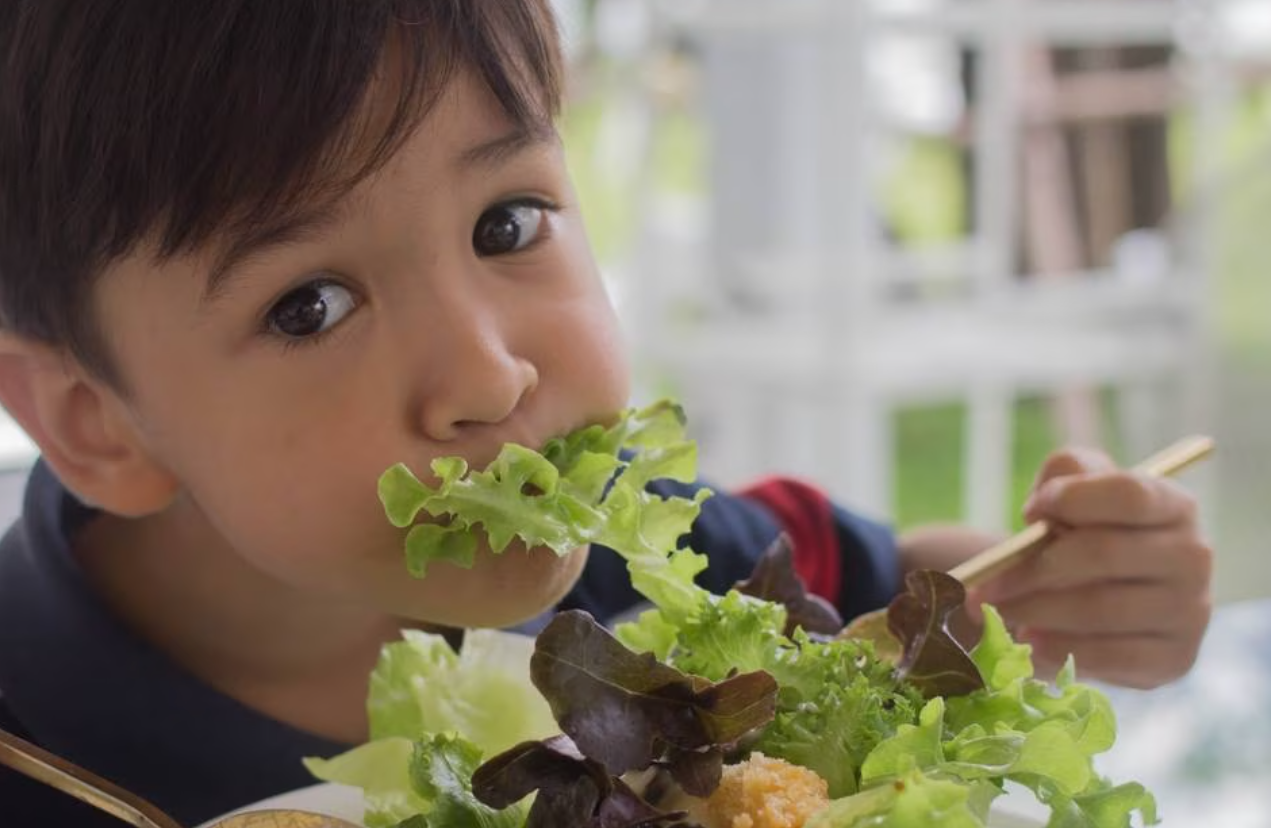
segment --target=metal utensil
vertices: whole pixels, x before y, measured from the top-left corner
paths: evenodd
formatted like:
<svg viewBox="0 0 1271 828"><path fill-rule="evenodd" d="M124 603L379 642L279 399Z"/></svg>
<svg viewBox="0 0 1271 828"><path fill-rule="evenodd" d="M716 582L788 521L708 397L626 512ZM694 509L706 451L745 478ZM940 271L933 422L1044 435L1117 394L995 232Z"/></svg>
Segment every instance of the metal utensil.
<svg viewBox="0 0 1271 828"><path fill-rule="evenodd" d="M137 828L183 828L179 823L152 804L91 772L5 731L0 728L0 763L79 799ZM207 828L359 828L352 823L337 818L304 811L285 809L274 809L242 813L219 820Z"/></svg>

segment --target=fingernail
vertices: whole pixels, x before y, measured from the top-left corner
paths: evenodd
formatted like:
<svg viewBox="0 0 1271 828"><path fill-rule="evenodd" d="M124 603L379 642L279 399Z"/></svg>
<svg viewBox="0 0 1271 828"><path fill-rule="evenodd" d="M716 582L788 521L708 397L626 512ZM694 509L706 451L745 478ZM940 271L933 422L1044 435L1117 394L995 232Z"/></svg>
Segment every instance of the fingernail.
<svg viewBox="0 0 1271 828"><path fill-rule="evenodd" d="M1054 499L1054 487L1050 485L1044 485L1031 493L1025 501L1022 511L1023 515L1028 522L1033 522L1045 513L1050 507Z"/></svg>

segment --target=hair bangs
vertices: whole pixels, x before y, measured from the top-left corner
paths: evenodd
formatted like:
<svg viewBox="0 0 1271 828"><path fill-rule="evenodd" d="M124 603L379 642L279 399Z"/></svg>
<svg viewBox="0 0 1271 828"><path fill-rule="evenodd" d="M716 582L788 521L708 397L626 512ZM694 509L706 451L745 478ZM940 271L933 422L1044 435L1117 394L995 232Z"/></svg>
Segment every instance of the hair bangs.
<svg viewBox="0 0 1271 828"><path fill-rule="evenodd" d="M512 122L532 132L549 126L560 110L562 74L555 23L546 1L512 2L505 0L401 0L379 3L329 2L333 25L310 26L308 42L282 52L287 60L278 62L278 44L240 38L231 48L240 53L220 81L205 76L201 80L223 114L219 145L210 146L198 126L178 146L189 147L168 169L173 197L164 214L159 252L165 257L194 249L223 232L231 234L337 198L381 167L426 118L458 69L474 71ZM261 32L288 31L285 27L261 27ZM386 106L377 106L380 94L390 96ZM351 6L378 6L375 13Z"/></svg>

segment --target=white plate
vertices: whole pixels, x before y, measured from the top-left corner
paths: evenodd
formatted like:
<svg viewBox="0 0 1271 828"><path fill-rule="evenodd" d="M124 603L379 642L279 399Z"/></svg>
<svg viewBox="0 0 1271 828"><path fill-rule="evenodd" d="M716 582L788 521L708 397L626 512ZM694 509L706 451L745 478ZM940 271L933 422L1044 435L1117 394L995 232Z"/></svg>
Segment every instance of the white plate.
<svg viewBox="0 0 1271 828"><path fill-rule="evenodd" d="M308 811L344 819L355 825L361 825L363 813L361 789L347 785L322 783L269 798L249 805L205 823L197 828L208 828L220 820L238 813L274 809L292 809Z"/></svg>
<svg viewBox="0 0 1271 828"><path fill-rule="evenodd" d="M313 786L282 794L245 807L219 818L223 819L235 813L272 809L298 809L342 818L356 825L361 825L362 812L361 793L359 788L337 784L318 784ZM1004 805L1000 803L995 805L989 828L1040 828L1046 823L1024 814L1010 803ZM208 828L218 820L213 820L198 828Z"/></svg>

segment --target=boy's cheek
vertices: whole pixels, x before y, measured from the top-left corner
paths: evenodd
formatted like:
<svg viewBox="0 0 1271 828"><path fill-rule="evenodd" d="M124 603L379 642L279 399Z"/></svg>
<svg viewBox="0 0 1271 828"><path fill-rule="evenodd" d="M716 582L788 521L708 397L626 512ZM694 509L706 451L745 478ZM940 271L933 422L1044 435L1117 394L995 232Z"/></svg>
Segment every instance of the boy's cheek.
<svg viewBox="0 0 1271 828"><path fill-rule="evenodd" d="M588 550L583 548L563 557L547 549L526 550L511 547L497 556L482 550L470 570L441 562L431 565L426 576L419 580L407 574L404 562L399 562L380 598L386 602L379 609L423 622L462 627L506 627L529 620L558 604L579 578L588 556Z"/></svg>
<svg viewBox="0 0 1271 828"><path fill-rule="evenodd" d="M440 561L431 563L424 578L416 578L408 572L404 547L406 533L388 524L377 504L353 522L341 521L338 514L328 514L329 521L315 520L288 525L284 522L257 525L258 531L232 539L248 562L290 588L315 599L330 599L421 622L455 626L502 627L525 621L554 606L576 582L589 555L585 548L562 557L547 549L526 550L517 542L497 556L482 545L471 569ZM253 520L228 518L239 529L251 525Z"/></svg>

